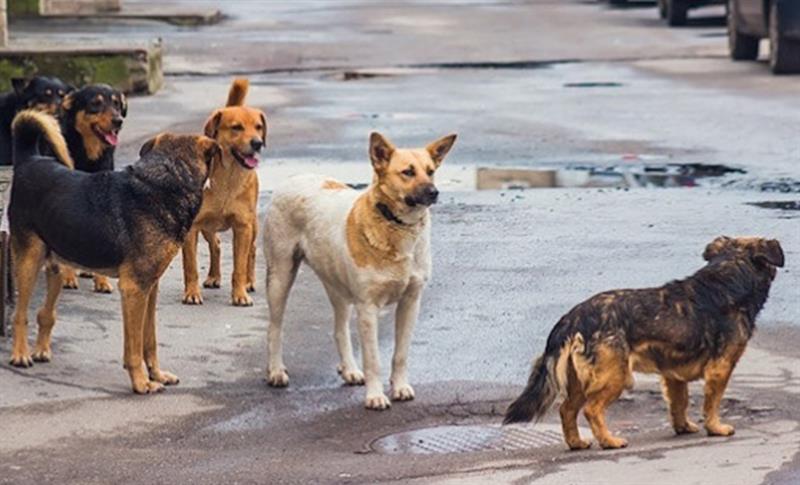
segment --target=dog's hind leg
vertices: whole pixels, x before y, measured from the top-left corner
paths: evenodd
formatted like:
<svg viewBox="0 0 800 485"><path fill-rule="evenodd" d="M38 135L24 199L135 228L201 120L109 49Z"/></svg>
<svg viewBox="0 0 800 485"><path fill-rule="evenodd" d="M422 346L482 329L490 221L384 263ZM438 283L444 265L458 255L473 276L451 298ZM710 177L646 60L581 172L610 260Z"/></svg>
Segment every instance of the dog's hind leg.
<svg viewBox="0 0 800 485"><path fill-rule="evenodd" d="M205 240L207 241L210 255L210 262L208 275L203 284L204 288L216 289L221 287L221 257L220 240L217 234L212 231L204 231L202 233Z"/></svg>
<svg viewBox="0 0 800 485"><path fill-rule="evenodd" d="M102 275L94 274L93 276L94 290L95 292L109 294L113 292L113 287L107 277Z"/></svg>
<svg viewBox="0 0 800 485"><path fill-rule="evenodd" d="M392 405L384 393L380 373L380 358L378 348L378 307L372 304L359 304L357 308L358 329L360 338L366 389L366 397L365 404L366 408L376 410L386 410Z"/></svg>
<svg viewBox="0 0 800 485"><path fill-rule="evenodd" d="M559 409L562 425L562 429L565 441L571 450L580 450L590 448L590 442L582 439L579 432L577 421L578 414L586 402L586 397L583 391L582 386L576 375L575 370L570 362L567 366L567 383L566 387L567 395Z"/></svg>
<svg viewBox="0 0 800 485"><path fill-rule="evenodd" d="M583 384L587 400L584 410L584 414L591 427L593 433L602 448L607 449L627 447L627 440L612 436L607 427L605 417L605 413L609 405L617 399L630 382L628 359L621 351L606 344L599 344L595 350L595 360L593 364L587 362L579 356L573 355L573 362L578 366L592 366L592 371L583 373L581 369L577 369L577 375L589 375L589 381Z"/></svg>
<svg viewBox="0 0 800 485"><path fill-rule="evenodd" d="M267 295L270 319L267 332L268 344L268 363L267 380L269 385L275 387L286 387L289 382L289 376L282 357L282 324L289 293L296 277L302 258L298 251L281 243L272 244L268 243L264 250L267 254ZM274 247L278 245L282 247Z"/></svg>
<svg viewBox="0 0 800 485"><path fill-rule="evenodd" d="M48 362L52 359L51 340L52 330L55 324L56 316L56 304L62 288L62 279L59 266L53 263L48 265L46 269L46 278L47 284L45 302L37 314L38 330L37 339L32 356L34 361L39 362Z"/></svg>
<svg viewBox="0 0 800 485"><path fill-rule="evenodd" d="M350 303L345 299L340 297L330 285L324 285L326 291L334 311L334 338L340 359L340 363L337 367L337 371L346 384L351 385L364 385L364 375L358 367L355 361L352 346L350 330L349 326L352 308Z"/></svg>
<svg viewBox="0 0 800 485"><path fill-rule="evenodd" d="M29 367L34 364L29 349L27 339L27 314L31 296L35 288L35 283L45 255L45 245L39 238L30 234L25 241L14 240L12 232L12 250L16 280L18 291L18 296L13 317L13 344L10 365L18 367Z"/></svg>
<svg viewBox="0 0 800 485"><path fill-rule="evenodd" d="M401 401L412 400L415 396L414 391L408 380L407 366L409 349L413 331L418 315L423 284L419 283L411 285L398 303L395 316L395 347L392 362L392 370L390 380L392 388L392 399Z"/></svg>
<svg viewBox="0 0 800 485"><path fill-rule="evenodd" d="M188 234L182 247L182 256L184 279L184 294L182 302L189 305L198 305L203 303L202 297L198 282L197 255L198 229L192 228Z"/></svg>
<svg viewBox="0 0 800 485"><path fill-rule="evenodd" d="M147 368L150 379L165 385L171 385L178 384L179 380L177 376L160 368L157 352L156 308L157 304L159 285L157 281L150 290L147 300L147 310L145 316L143 335L143 352L145 364Z"/></svg>
<svg viewBox="0 0 800 485"><path fill-rule="evenodd" d="M687 412L689 403L688 383L666 377L662 377L662 388L664 398L667 402L669 409L670 420L677 435L695 433L699 431L699 427L694 423L689 420Z"/></svg>
<svg viewBox="0 0 800 485"><path fill-rule="evenodd" d="M706 432L711 436L731 436L736 431L732 425L721 423L719 415L719 407L725 390L736 363L744 350L744 346L740 347L734 347L720 357L708 363L704 370L705 389L704 396L704 415Z"/></svg>
<svg viewBox="0 0 800 485"><path fill-rule="evenodd" d="M78 289L79 287L78 276L76 271L73 267L66 265L62 265L60 272L61 273L63 288L66 289Z"/></svg>

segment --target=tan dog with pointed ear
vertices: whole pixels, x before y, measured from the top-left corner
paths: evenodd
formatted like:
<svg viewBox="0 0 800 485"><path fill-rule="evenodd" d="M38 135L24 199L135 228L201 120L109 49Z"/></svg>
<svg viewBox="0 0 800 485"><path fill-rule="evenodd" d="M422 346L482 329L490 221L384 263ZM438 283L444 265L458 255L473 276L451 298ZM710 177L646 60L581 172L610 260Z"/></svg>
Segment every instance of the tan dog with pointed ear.
<svg viewBox="0 0 800 485"><path fill-rule="evenodd" d="M204 193L203 204L182 249L185 288L183 304L202 304L197 267L197 248L198 234L202 233L209 245L211 259L207 278L202 285L206 288L220 288L221 281L219 232L232 229L234 242L234 268L232 276L232 304L236 306L250 306L254 303L248 293L255 290L255 241L257 230L257 217L258 179L255 170L259 162L259 154L266 141L267 125L265 114L260 110L244 105L249 83L246 79L236 79L231 86L226 107L216 110L205 123L205 135L216 140L221 145L223 152L222 163L213 168L209 178L209 185Z"/></svg>
<svg viewBox="0 0 800 485"><path fill-rule="evenodd" d="M394 353L391 376L392 398L400 401L414 399L414 392L407 377L407 360L412 331L416 321L423 288L431 272L429 207L437 201L438 192L434 184L434 175L456 139L456 135L446 136L421 149L398 149L377 132L370 137L370 153L374 174L372 185L365 192L358 192L337 181L317 176L294 177L274 194L265 224L264 248L267 261L267 288L270 318L268 331L269 365L267 380L271 386L282 387L288 385L289 378L282 356L282 322L288 296L301 262L305 261L322 281L334 310L335 338L340 358L338 372L347 384L358 385L366 383L366 408L382 410L391 406L381 382L378 346L378 313L384 306L397 303ZM352 306L356 309L363 359L364 374L357 368L351 347L349 322Z"/></svg>

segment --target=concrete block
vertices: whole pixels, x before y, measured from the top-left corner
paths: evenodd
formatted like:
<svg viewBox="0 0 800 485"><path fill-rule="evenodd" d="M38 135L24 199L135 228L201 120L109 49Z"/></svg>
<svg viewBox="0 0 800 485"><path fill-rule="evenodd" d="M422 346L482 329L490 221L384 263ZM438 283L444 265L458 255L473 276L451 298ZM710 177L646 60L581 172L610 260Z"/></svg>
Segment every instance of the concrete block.
<svg viewBox="0 0 800 485"><path fill-rule="evenodd" d="M16 47L12 49L0 49L0 90L9 90L11 77L30 76L40 73L56 76L66 81L80 86L90 83L107 83L127 93L153 94L163 86L162 48L160 42L142 45L98 47L78 46L44 46Z"/></svg>
<svg viewBox="0 0 800 485"><path fill-rule="evenodd" d="M41 0L41 15L79 15L112 12L121 10L121 0Z"/></svg>

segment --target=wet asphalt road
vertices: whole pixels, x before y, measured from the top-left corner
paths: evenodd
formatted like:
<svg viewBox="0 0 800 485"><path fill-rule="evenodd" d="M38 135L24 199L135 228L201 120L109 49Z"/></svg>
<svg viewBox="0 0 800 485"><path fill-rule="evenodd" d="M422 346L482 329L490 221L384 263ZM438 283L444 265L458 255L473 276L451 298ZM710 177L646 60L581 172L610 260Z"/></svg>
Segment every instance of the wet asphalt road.
<svg viewBox="0 0 800 485"><path fill-rule="evenodd" d="M453 130L461 136L447 162L449 178L468 178L476 166L562 166L570 164L714 163L747 170L693 189L562 189L473 192L454 182L434 210L434 277L425 295L411 353L410 372L419 398L380 414L362 410L362 389L342 386L336 374L330 309L319 282L305 269L295 285L286 319L285 356L293 382L287 390L271 390L264 385L266 308L260 283L253 308L228 307L228 288L206 292L203 307L182 307L179 260L164 275L159 309L161 361L182 378L180 386L156 397L130 397L120 361L119 297L79 291L63 295L54 342L55 362L23 371L0 365L0 483L56 482L251 483L359 482L452 479L452 483L558 480L562 483L598 473L609 454L567 455L559 444L531 451L423 456L389 456L370 452L373 440L394 432L443 424L493 424L526 377L530 360L541 350L550 327L571 306L601 289L658 285L700 267L702 247L718 234L765 234L782 240L787 260L759 322L763 330L735 376L726 406L742 433L728 443L704 439L670 440L656 382L646 379L611 415L612 425L633 438L630 454L614 456L631 479L674 484L675 471L716 469L722 483L732 483L729 472L743 483L792 483L798 469L796 396L800 389L799 275L800 231L797 212L755 208L750 202L797 199L797 195L757 191L766 182L798 180L798 79L771 77L763 63L733 64L726 59L719 9L709 9L687 30L658 27L653 9L607 9L591 2L551 1L511 2L320 2L225 2L226 22L197 30L147 22L116 25L56 22L45 30L22 23L15 36L55 40L78 37L92 41L112 30L123 38L164 37L168 86L154 97L133 99L122 137L120 164L133 159L142 141L159 130L198 131L208 113L223 101L233 73L251 74L250 103L268 110L270 127L267 156L259 171L263 187L271 187L273 175L312 170L339 174L351 183L369 180L365 140L370 130L382 130L400 145L418 145ZM384 373L387 377L393 334L388 312L381 320L380 337ZM380 76L343 82L341 73L355 69ZM223 238L223 275L231 268L230 237ZM746 452L755 443L769 451L770 459ZM656 468L635 462L662 456ZM8 355L10 341L0 341L0 353ZM265 190L259 207L263 213L270 196ZM602 83L600 87L570 87L587 82ZM687 462L685 451L704 460ZM702 392L694 387L695 406Z"/></svg>

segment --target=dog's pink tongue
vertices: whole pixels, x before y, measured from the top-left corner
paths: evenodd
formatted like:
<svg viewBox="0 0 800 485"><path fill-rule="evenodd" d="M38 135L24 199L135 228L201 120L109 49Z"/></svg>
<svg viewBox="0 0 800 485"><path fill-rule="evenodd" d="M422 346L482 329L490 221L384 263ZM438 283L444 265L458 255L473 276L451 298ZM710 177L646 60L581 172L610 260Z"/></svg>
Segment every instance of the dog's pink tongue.
<svg viewBox="0 0 800 485"><path fill-rule="evenodd" d="M118 137L117 133L109 132L104 134L104 138L107 143L112 146L116 146L118 143Z"/></svg>
<svg viewBox="0 0 800 485"><path fill-rule="evenodd" d="M253 169L257 167L259 162L258 158L255 156L250 156L244 157L245 164L250 168Z"/></svg>

